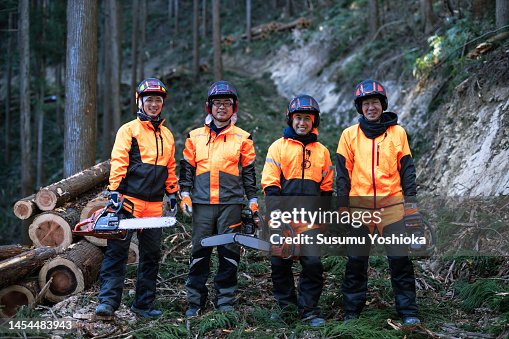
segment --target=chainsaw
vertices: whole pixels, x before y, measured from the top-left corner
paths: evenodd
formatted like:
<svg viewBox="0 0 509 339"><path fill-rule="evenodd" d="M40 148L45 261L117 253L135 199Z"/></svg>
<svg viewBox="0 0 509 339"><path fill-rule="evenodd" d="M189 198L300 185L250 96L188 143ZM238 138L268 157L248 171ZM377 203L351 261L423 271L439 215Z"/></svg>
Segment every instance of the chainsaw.
<svg viewBox="0 0 509 339"><path fill-rule="evenodd" d="M258 212L252 213L248 208L242 211L241 219L242 223L241 232L221 234L208 237L201 240L201 245L204 247L210 247L235 243L242 246L253 249L269 252L271 248L271 244L268 242L258 238L256 232L261 222L261 218Z"/></svg>
<svg viewBox="0 0 509 339"><path fill-rule="evenodd" d="M109 200L104 208L95 212L92 216L79 222L72 231L74 235L83 236L91 236L106 239L112 239L125 238L129 230L146 229L160 228L174 226L176 222L175 214L176 210L176 206L174 211L169 212L174 216L162 217L134 218L126 218L120 211L129 205L132 212L135 208L130 201L120 198L118 192L111 192Z"/></svg>

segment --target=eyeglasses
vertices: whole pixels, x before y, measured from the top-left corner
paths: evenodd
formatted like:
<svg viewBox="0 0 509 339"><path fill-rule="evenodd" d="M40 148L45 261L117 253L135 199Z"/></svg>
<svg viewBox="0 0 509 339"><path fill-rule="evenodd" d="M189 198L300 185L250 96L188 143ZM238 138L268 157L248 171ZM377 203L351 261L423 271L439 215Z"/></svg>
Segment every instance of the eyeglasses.
<svg viewBox="0 0 509 339"><path fill-rule="evenodd" d="M233 101L231 100L226 101L218 100L212 100L212 104L216 107L224 106L226 108L231 107L233 105Z"/></svg>

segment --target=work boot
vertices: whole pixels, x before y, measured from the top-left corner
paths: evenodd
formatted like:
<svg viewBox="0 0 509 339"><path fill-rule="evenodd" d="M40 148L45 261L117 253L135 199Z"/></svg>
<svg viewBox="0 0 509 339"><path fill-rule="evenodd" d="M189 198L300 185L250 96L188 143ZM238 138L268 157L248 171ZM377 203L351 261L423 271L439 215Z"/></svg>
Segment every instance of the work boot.
<svg viewBox="0 0 509 339"><path fill-rule="evenodd" d="M273 321L282 321L281 316L279 312L273 312L272 314L271 312L270 320Z"/></svg>
<svg viewBox="0 0 509 339"><path fill-rule="evenodd" d="M107 304L101 303L96 307L95 314L99 316L112 316L114 315L114 311L113 307Z"/></svg>
<svg viewBox="0 0 509 339"><path fill-rule="evenodd" d="M154 309L140 309L133 306L131 306L131 311L138 315L139 317L143 318L147 318L154 319L159 318L162 314L162 312L158 310Z"/></svg>
<svg viewBox="0 0 509 339"><path fill-rule="evenodd" d="M359 318L359 314L355 313L346 313L344 317L344 324L346 324L353 320L355 320Z"/></svg>
<svg viewBox="0 0 509 339"><path fill-rule="evenodd" d="M192 307L189 307L185 313L185 315L187 318L191 318L196 317L198 316L200 312L200 308L191 306Z"/></svg>
<svg viewBox="0 0 509 339"><path fill-rule="evenodd" d="M407 317L403 317L403 325L406 326L415 326L420 324L421 323L420 319L416 317L409 316Z"/></svg>
<svg viewBox="0 0 509 339"><path fill-rule="evenodd" d="M316 316L311 316L313 317L309 317L302 319L302 322L307 325L311 327L320 327L324 325L325 325L325 321L323 318Z"/></svg>
<svg viewBox="0 0 509 339"><path fill-rule="evenodd" d="M234 312L235 310L233 306L232 305L224 304L226 305L221 305L218 307L218 311L226 313L227 312Z"/></svg>

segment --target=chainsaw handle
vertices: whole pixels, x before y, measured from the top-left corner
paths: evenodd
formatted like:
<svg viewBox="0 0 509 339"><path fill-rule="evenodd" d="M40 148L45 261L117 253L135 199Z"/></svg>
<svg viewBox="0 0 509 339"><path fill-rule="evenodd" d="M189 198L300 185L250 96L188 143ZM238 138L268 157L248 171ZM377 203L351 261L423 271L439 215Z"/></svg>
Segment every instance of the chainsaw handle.
<svg viewBox="0 0 509 339"><path fill-rule="evenodd" d="M81 221L75 225L72 231L72 233L79 236L83 236L90 235L93 233L93 229L94 221L93 216L88 218ZM83 230L80 228L88 224L87 228Z"/></svg>

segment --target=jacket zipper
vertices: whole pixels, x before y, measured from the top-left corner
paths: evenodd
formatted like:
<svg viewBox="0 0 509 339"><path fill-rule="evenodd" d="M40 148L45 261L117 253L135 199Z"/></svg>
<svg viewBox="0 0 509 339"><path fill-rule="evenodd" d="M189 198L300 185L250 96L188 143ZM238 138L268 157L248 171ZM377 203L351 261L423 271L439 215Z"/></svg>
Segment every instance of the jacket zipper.
<svg viewBox="0 0 509 339"><path fill-rule="evenodd" d="M377 144L377 158L376 165L379 166L379 158L380 148L380 144Z"/></svg>
<svg viewBox="0 0 509 339"><path fill-rule="evenodd" d="M376 210L376 192L375 173L375 139L372 139L372 179L374 194L374 207Z"/></svg>
<svg viewBox="0 0 509 339"><path fill-rule="evenodd" d="M158 141L157 134L156 130L154 130L154 134L156 143L156 157L154 166L156 167L157 165L159 153L159 149L158 148L159 146ZM154 176L153 183L153 187L156 187L156 170L154 170ZM153 197L151 193L149 198Z"/></svg>
<svg viewBox="0 0 509 339"><path fill-rule="evenodd" d="M164 156L164 148L162 135L160 133L159 137L161 142L161 155Z"/></svg>
<svg viewBox="0 0 509 339"><path fill-rule="evenodd" d="M306 147L307 146L303 145L302 160L302 173L300 187L301 185L301 193L303 193L303 185L305 174L305 159Z"/></svg>

